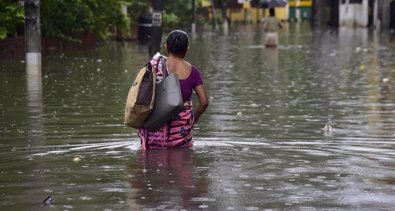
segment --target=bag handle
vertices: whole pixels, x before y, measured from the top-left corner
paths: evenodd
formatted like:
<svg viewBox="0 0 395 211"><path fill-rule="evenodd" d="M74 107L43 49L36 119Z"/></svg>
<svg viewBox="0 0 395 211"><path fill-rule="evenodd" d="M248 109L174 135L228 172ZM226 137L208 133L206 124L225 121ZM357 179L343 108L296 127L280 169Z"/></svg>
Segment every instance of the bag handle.
<svg viewBox="0 0 395 211"><path fill-rule="evenodd" d="M157 61L156 64L156 70L155 70L157 74L159 67L159 62L161 61L162 57L163 56L159 56ZM151 64L151 62L147 62L150 64Z"/></svg>
<svg viewBox="0 0 395 211"><path fill-rule="evenodd" d="M162 74L165 76L163 77L167 77L169 74L168 72L166 59L163 57L160 58L162 67Z"/></svg>
<svg viewBox="0 0 395 211"><path fill-rule="evenodd" d="M162 77L163 85L163 89L166 90L166 85L165 81L164 81L169 74L168 71L166 61L167 60L163 57L161 57L160 59L161 61L162 69L162 73L163 79Z"/></svg>
<svg viewBox="0 0 395 211"><path fill-rule="evenodd" d="M143 66L146 66L150 72L151 70L152 72L153 64L152 66L151 61L149 61ZM158 67L159 63L163 57L161 56L160 55L156 63L156 73L159 67L159 65Z"/></svg>

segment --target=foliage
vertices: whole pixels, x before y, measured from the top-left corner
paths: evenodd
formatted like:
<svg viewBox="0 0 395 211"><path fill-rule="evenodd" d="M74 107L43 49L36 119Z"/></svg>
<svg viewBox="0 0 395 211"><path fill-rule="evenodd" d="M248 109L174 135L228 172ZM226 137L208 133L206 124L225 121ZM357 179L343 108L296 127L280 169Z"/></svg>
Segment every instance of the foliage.
<svg viewBox="0 0 395 211"><path fill-rule="evenodd" d="M163 24L165 28L172 28L176 27L180 25L179 22L180 24L180 18L176 15L175 14L170 12L171 13L167 13L166 10L164 13Z"/></svg>
<svg viewBox="0 0 395 211"><path fill-rule="evenodd" d="M164 28L183 27L187 26L190 22L192 17L192 0L185 1L187 0L166 0L164 3L165 7L163 20L163 24ZM151 2L147 0L131 0L130 4L128 8L129 13L128 15L130 16L132 25L137 25L138 18L141 14L149 12L149 10L151 7Z"/></svg>
<svg viewBox="0 0 395 211"><path fill-rule="evenodd" d="M105 39L109 34L111 29L116 29L125 33L129 32L129 27L137 24L137 21L140 14L148 12L152 3L148 0L41 0L41 16L42 32L44 36L52 37L64 40L69 40L78 41L80 34L88 31L93 32L100 38ZM179 28L186 27L190 24L192 16L192 0L166 0L163 21L164 28ZM14 0L0 0L0 40L15 34L18 25L23 24L24 18L24 9ZM128 14L129 18L123 15L121 11L122 7L125 2L128 6ZM215 2L219 2L226 3L234 0L215 0ZM201 0L196 0L197 6Z"/></svg>
<svg viewBox="0 0 395 211"><path fill-rule="evenodd" d="M163 26L166 28L176 27L180 27L185 26L189 24L192 17L192 5L191 0L186 1L184 0L164 0L165 8L163 18ZM131 21L132 26L136 26L138 23L138 19L140 15L149 12L151 6L151 2L147 0L131 0L128 8L129 14Z"/></svg>
<svg viewBox="0 0 395 211"><path fill-rule="evenodd" d="M164 23L163 23L165 28L184 27L188 26L191 22L192 16L192 1L178 0L172 0L170 1L166 1L165 8L164 19Z"/></svg>
<svg viewBox="0 0 395 211"><path fill-rule="evenodd" d="M24 20L24 12L23 7L21 7L18 3L18 1L10 0L1 0L0 3L0 40L4 39L11 35L15 34L16 28L18 24L23 24Z"/></svg>
<svg viewBox="0 0 395 211"><path fill-rule="evenodd" d="M78 41L78 37L81 33L90 31L95 33L97 37L104 39L108 36L109 30L112 27L117 27L118 29L126 31L129 26L129 21L121 12L122 5L121 4L121 0L66 0L68 1L60 0L43 0L41 8L41 18L43 35L46 36L67 40Z"/></svg>
<svg viewBox="0 0 395 211"><path fill-rule="evenodd" d="M128 7L128 15L130 18L131 24L133 25L137 24L138 19L141 14L148 12L149 9L151 5L150 1L146 0L131 0Z"/></svg>

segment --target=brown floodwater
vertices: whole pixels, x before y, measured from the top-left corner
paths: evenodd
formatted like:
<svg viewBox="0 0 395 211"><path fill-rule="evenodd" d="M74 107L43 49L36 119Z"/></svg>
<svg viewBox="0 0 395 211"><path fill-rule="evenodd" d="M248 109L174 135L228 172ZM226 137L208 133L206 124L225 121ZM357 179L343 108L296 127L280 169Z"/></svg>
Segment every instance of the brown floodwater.
<svg viewBox="0 0 395 211"><path fill-rule="evenodd" d="M385 33L379 34L367 29L311 30L308 24L288 24L280 34L280 47L268 50L263 46L264 34L261 25L233 25L227 35L220 32L204 32L192 37L188 60L200 67L210 99L210 106L194 130L194 146L192 150L175 150L142 152L136 130L123 126L123 113L127 92L139 68L147 62L147 47L131 42L106 44L96 49L73 52L43 57L43 77L26 76L23 63L16 61L0 61L1 88L0 93L0 210L255 210L393 210L395 206L395 40ZM42 201L48 196L53 196L52 205L43 205ZM331 130L323 130L326 124L332 125Z"/></svg>

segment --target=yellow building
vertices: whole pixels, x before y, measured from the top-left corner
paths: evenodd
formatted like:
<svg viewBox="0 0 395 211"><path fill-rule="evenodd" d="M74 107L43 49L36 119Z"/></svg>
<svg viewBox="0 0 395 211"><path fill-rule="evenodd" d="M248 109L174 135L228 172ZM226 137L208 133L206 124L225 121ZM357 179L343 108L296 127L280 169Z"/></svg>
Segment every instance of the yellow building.
<svg viewBox="0 0 395 211"><path fill-rule="evenodd" d="M288 0L289 12L289 19L294 20L311 20L312 8L312 0Z"/></svg>
<svg viewBox="0 0 395 211"><path fill-rule="evenodd" d="M252 3L248 6L242 4L232 3L227 4L227 16L230 18L231 22L243 21L256 22L260 21L263 17L267 17L269 14L268 9L262 9L261 5L256 3ZM283 21L286 21L290 19L307 20L311 20L312 8L312 0L288 0L288 4L284 7L276 7L275 9L276 13L276 17Z"/></svg>
<svg viewBox="0 0 395 211"><path fill-rule="evenodd" d="M241 22L245 21L250 22L254 22L254 23L258 22L263 18L268 16L268 9L263 9L260 4L255 4L251 3L247 6L243 4L231 3L230 2L227 6L227 17L229 17L230 21L233 22ZM283 21L288 20L288 7L278 7L276 8L275 9L276 13L276 17Z"/></svg>
<svg viewBox="0 0 395 211"><path fill-rule="evenodd" d="M288 11L288 7L276 7L275 10L276 17L283 21L285 21L289 19ZM270 9L264 9L266 10L265 13L265 17L268 17L269 16L269 12L268 10Z"/></svg>
<svg viewBox="0 0 395 211"><path fill-rule="evenodd" d="M263 9L260 3L251 2L240 4L236 2L232 2L227 4L227 9L226 13L231 22L252 22L256 23L262 20L262 18L267 17L269 13L268 9ZM288 0L288 4L283 7L275 7L276 17L283 21L294 20L311 20L312 8L312 4L313 0ZM211 0L200 0L200 6L211 8ZM219 10L216 14L220 14Z"/></svg>

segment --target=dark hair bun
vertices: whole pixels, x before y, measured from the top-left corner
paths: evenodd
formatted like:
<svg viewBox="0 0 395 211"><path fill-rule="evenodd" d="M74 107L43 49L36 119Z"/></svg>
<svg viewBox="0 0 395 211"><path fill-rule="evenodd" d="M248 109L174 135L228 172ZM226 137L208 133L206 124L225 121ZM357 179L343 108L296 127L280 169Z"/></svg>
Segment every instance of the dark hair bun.
<svg viewBox="0 0 395 211"><path fill-rule="evenodd" d="M188 48L188 37L187 33L181 30L172 30L168 35L166 41L167 48L169 52L170 53L176 56L182 57L182 59L185 55Z"/></svg>

